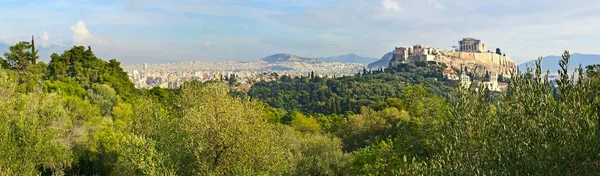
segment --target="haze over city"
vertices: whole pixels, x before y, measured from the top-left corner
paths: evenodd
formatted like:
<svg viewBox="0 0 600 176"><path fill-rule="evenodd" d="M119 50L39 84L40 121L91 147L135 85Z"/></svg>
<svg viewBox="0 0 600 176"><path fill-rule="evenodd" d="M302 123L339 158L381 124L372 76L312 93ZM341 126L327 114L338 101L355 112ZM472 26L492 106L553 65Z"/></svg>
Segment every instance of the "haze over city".
<svg viewBox="0 0 600 176"><path fill-rule="evenodd" d="M564 49L580 53L597 53L592 42L600 40L600 22L598 22L600 2L587 0L560 1L556 0L534 0L530 1L506 0L475 1L471 0L326 0L318 1L304 0L286 1L274 0L224 1L200 0L161 1L157 0L99 1L85 0L68 1L64 0L50 1L35 0L31 1L3 0L0 9L5 15L0 17L5 27L0 28L0 43L9 46L19 41L28 40L34 35L41 51L56 52L60 53L74 45L91 45L97 55L106 60L114 58L125 64L158 63L181 61L245 61L256 60L275 53L290 53L306 57L324 57L353 53L363 56L378 58L398 46L406 46L419 43L444 49L453 47L463 37L474 37L486 41L491 49L499 47L518 64L539 56L558 55ZM50 56L42 54L41 59L48 62Z"/></svg>

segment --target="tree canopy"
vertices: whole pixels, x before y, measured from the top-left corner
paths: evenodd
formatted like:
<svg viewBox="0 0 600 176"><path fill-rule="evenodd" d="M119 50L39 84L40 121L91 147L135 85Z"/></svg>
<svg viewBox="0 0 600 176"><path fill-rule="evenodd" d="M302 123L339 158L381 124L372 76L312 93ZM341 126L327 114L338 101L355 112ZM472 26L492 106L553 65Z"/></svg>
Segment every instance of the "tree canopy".
<svg viewBox="0 0 600 176"><path fill-rule="evenodd" d="M106 61L96 57L90 47L76 46L60 54L52 54L49 64L38 61L35 42L18 42L5 53L0 72L0 146L0 175L599 175L600 148L598 118L600 114L600 65L588 66L585 72L580 67L575 75L567 73L570 54L565 52L559 64L561 68L558 80L549 80L548 75L542 73L539 60L534 68L512 74L507 92L493 94L482 87L466 89L443 77L441 73L445 66L432 63L404 65L385 70L364 70L356 75L333 78L309 76L292 78L285 75L271 82L258 82L246 93L236 88L236 76L232 75L225 81L202 82L189 80L179 89L135 89L117 60Z"/></svg>

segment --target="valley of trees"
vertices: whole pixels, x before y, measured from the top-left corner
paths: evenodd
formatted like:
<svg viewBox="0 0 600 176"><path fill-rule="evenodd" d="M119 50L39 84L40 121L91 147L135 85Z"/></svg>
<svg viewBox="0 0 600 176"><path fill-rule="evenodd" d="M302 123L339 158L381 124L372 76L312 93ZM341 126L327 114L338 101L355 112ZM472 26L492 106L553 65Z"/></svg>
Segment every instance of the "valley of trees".
<svg viewBox="0 0 600 176"><path fill-rule="evenodd" d="M281 108L287 111L298 110L304 113L311 114L326 114L324 115L351 113L359 113L362 107L369 107L379 111L386 107L386 101L396 101L402 97L404 91L412 85L421 85L433 93L448 99L452 91L451 87L456 87L457 81L445 80L441 72L446 66L435 65L431 65L420 67L404 64L395 69L379 70L370 71L366 70L354 76L347 76L334 78L313 76L314 72L307 76L292 78L288 76L282 76L279 80L267 82L263 81L256 84L249 90L248 95L252 98L257 98L275 108Z"/></svg>
<svg viewBox="0 0 600 176"><path fill-rule="evenodd" d="M478 91L458 89L455 82L443 80L439 66L402 66L393 70L365 71L359 75L334 78L322 78L311 76L294 78L282 77L278 81L257 83L247 94L224 82L187 82L181 89L135 89L117 60L105 61L95 56L90 47L76 46L60 54L53 54L49 63L40 62L33 41L13 45L0 61L0 175L596 175L600 173L600 144L598 118L600 111L600 66L590 66L574 75L567 75L568 51L562 56L560 78L553 85L539 67L515 74L511 79L508 92L493 96L481 87Z"/></svg>

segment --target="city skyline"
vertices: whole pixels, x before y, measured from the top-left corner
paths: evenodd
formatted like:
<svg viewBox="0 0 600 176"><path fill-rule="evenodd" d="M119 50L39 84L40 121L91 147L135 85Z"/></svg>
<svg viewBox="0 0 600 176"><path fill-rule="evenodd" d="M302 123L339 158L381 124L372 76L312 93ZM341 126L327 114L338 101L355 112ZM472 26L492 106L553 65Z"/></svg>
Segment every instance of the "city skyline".
<svg viewBox="0 0 600 176"><path fill-rule="evenodd" d="M22 1L4 0L0 9L7 14L22 14L0 17L7 27L0 29L0 43L9 46L18 41L29 41L34 34L41 51L47 48L59 53L73 45L91 45L97 55L106 60L114 58L126 64L157 63L184 61L252 61L276 53L289 53L307 57L324 57L355 53L362 56L378 58L398 46L408 46L415 43L446 49L456 46L457 41L465 37L473 37L485 41L489 50L499 48L519 64L539 56L558 55L565 49L579 53L598 53L590 43L600 39L598 22L600 3L584 0L578 0L566 2L557 0L507 1L435 0L419 1L397 0L338 0L316 1L303 0L289 1L262 0L242 1L191 1L187 0L175 1L140 0L114 1L65 0L51 1ZM42 55L42 61L50 57Z"/></svg>

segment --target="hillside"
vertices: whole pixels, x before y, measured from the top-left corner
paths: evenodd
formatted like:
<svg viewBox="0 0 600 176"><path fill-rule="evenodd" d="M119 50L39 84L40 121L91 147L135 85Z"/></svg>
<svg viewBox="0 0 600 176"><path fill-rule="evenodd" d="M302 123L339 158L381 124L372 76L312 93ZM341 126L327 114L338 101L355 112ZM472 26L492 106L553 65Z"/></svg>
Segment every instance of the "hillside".
<svg viewBox="0 0 600 176"><path fill-rule="evenodd" d="M368 64L368 67L371 68L375 68L388 67L389 63L392 58L393 54L393 52L389 52L387 53L381 57L382 58L372 63Z"/></svg>
<svg viewBox="0 0 600 176"><path fill-rule="evenodd" d="M573 53L572 55L571 53L571 58L569 64L569 70L573 71L576 68L581 64L584 69L586 65L600 64L600 54L587 54ZM560 68L558 64L562 57L563 56L557 56L551 55L553 56L547 56L542 58L542 69L545 70L550 70L551 73L556 73L559 68ZM534 63L535 63L536 59L532 60L518 65L519 70L526 70L527 66L532 67L533 67Z"/></svg>
<svg viewBox="0 0 600 176"><path fill-rule="evenodd" d="M313 58L301 57L296 55L284 53L280 53L278 54L274 54L261 59L261 61L270 62L268 63L287 62L313 62L317 61Z"/></svg>
<svg viewBox="0 0 600 176"><path fill-rule="evenodd" d="M275 108L282 108L288 111L292 111L297 110L303 113L312 114L323 114L327 115L340 114L350 111L354 113L361 113L361 107L375 108L376 110L384 104L387 98L401 98L408 84L420 84L429 90L434 94L443 97L448 97L455 82L444 80L441 74L444 68L437 65L431 65L427 67L407 66L397 70L389 70L385 72L376 71L365 74L359 76L331 77L324 78L308 76L302 77L284 77L277 81L263 81L253 85L248 94L250 97L257 98Z"/></svg>
<svg viewBox="0 0 600 176"><path fill-rule="evenodd" d="M277 53L279 54L274 54L261 59L263 61L271 63L284 62L331 62L350 63L354 63L367 64L372 62L376 60L376 58L367 57L361 56L354 54L350 54L328 57L315 57L317 58L304 57L292 54L284 53Z"/></svg>
<svg viewBox="0 0 600 176"><path fill-rule="evenodd" d="M352 53L353 54L348 54L344 55L329 57L320 57L316 58L317 61L326 62L334 62L351 63L355 63L368 64L377 60L376 58L360 56Z"/></svg>

